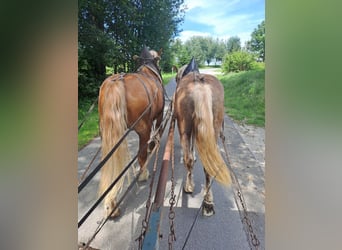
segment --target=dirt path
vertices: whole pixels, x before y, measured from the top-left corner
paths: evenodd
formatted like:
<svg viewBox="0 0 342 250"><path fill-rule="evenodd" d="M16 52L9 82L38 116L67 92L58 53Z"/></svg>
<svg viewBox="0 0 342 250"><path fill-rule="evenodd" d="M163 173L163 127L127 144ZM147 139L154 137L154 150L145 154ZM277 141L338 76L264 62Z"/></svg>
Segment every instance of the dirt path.
<svg viewBox="0 0 342 250"><path fill-rule="evenodd" d="M264 173L265 173L265 128L242 124L235 123L235 127L239 132L241 136L259 163Z"/></svg>

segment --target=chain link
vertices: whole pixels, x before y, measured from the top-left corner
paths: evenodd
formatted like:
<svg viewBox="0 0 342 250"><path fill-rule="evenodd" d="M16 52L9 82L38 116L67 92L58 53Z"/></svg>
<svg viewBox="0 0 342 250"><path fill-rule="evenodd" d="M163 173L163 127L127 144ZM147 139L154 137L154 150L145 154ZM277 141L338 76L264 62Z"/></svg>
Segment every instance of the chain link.
<svg viewBox="0 0 342 250"><path fill-rule="evenodd" d="M151 214L152 204L151 200L152 196L152 192L154 183L154 180L157 168L158 156L159 151L160 147L160 142L158 137L157 134L155 134L152 141L154 141L155 145L155 147L151 153L152 154L156 149L155 159L153 167L153 172L149 188L149 194L148 198L146 202L146 208L145 217L142 221L142 228L140 236L135 240L139 240L139 249L142 249L142 246L145 235L148 227L149 219ZM147 164L144 166L147 167Z"/></svg>
<svg viewBox="0 0 342 250"><path fill-rule="evenodd" d="M176 241L176 238L174 226L174 221L175 217L174 206L176 202L176 196L174 193L175 188L174 171L174 139L171 143L171 196L169 200L170 207L169 214L168 218L169 216L170 231L168 239L169 250L172 250L173 248L173 242Z"/></svg>
<svg viewBox="0 0 342 250"><path fill-rule="evenodd" d="M248 213L242 192L241 193L241 188L238 181L236 176L232 169L230 160L225 142L225 137L221 131L221 135L220 135L228 163L229 170L230 170L233 183L235 188L237 192L235 193L234 191L234 198L239 211L242 223L243 223L247 226L249 238L249 243L250 243L255 247L253 248L257 250L260 243L253 229L251 221L249 218ZM240 204L242 208L242 212L240 206ZM239 199L236 198L237 195Z"/></svg>

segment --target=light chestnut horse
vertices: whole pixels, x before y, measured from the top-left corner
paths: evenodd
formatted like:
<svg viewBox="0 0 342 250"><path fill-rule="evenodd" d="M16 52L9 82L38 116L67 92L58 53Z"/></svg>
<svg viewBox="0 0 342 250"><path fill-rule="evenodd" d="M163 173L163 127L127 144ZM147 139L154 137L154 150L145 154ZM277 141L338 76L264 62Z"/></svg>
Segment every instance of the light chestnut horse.
<svg viewBox="0 0 342 250"><path fill-rule="evenodd" d="M148 177L148 171L145 165L147 157L147 145L150 138L153 123L156 119L156 127L159 127L163 119L164 97L164 91L159 65L161 51L157 52L144 47L140 56L133 56L138 62L139 67L136 73L127 73L115 74L105 79L100 88L98 105L101 137L102 141L102 158L104 158L122 136L128 127L129 127L142 115L148 106L149 108L134 128L139 137L139 142L138 161L141 168L140 180L146 180ZM99 195L101 195L123 170L129 160L129 150L125 139L107 162L101 171L101 176L99 186ZM121 178L104 200L105 215L109 215L116 205L117 197L123 186L124 178ZM120 215L119 209L116 209L111 217L115 217Z"/></svg>
<svg viewBox="0 0 342 250"><path fill-rule="evenodd" d="M186 193L192 193L194 189L193 174L192 174L194 162L193 146L195 145L204 169L205 177L205 181L204 200L202 213L206 216L210 216L214 214L214 205L212 192L210 188L211 187L210 178L213 177L220 183L224 185L229 185L231 181L230 173L219 151L217 143L218 137L222 131L224 115L224 90L220 81L214 76L207 74L201 74L194 59L192 59L190 63L179 70L176 76L177 85L174 100L174 115L177 121L178 128L184 157L184 164L187 170L186 182L183 188Z"/></svg>

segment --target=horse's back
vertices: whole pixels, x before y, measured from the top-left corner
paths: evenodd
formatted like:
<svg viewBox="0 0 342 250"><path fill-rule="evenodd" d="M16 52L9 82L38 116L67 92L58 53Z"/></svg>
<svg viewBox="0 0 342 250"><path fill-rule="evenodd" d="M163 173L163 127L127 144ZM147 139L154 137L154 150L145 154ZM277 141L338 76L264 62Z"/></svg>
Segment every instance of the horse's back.
<svg viewBox="0 0 342 250"><path fill-rule="evenodd" d="M190 73L182 78L179 83L177 87L176 94L175 109L176 117L181 117L185 118L185 116L193 117L193 113L195 109L194 97L194 93L200 92L204 95L210 95L211 104L213 112L214 118L220 122L223 120L224 112L224 89L222 84L215 76L208 74Z"/></svg>
<svg viewBox="0 0 342 250"><path fill-rule="evenodd" d="M127 121L129 126L135 122L145 110L146 108L150 108L151 111L146 113L148 114L144 116L154 118L158 113L162 112L164 106L163 91L160 83L157 78L153 78L145 71L141 73L127 73L115 74L109 77L105 80L101 86L101 90L110 89L108 85L118 85L122 83L125 89L125 95L127 111Z"/></svg>
<svg viewBox="0 0 342 250"><path fill-rule="evenodd" d="M208 74L190 73L182 78L179 82L177 89L178 89L178 92L186 92L189 96L194 89L195 88L203 88L203 86L209 86L214 97L220 99L224 100L224 89L222 84L215 76Z"/></svg>

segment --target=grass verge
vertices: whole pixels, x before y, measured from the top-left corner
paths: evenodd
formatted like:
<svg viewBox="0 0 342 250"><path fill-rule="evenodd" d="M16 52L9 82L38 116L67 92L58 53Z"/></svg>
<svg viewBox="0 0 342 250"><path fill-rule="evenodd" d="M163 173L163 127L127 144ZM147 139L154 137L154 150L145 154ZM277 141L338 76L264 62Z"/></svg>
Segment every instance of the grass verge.
<svg viewBox="0 0 342 250"><path fill-rule="evenodd" d="M265 80L265 69L258 69L258 70L236 73L232 73L225 75L218 76L218 77L224 86L225 96L225 105L226 113L231 116L234 120L246 123L264 127L265 125L265 90L264 86Z"/></svg>
<svg viewBox="0 0 342 250"><path fill-rule="evenodd" d="M99 135L99 127L98 112L97 103L95 103L95 106L93 110L87 116L87 113L93 102L89 101L83 101L79 103L78 118L78 124L80 124L85 118L85 121L82 126L78 132L78 150L79 150L85 146L91 140L95 137Z"/></svg>

